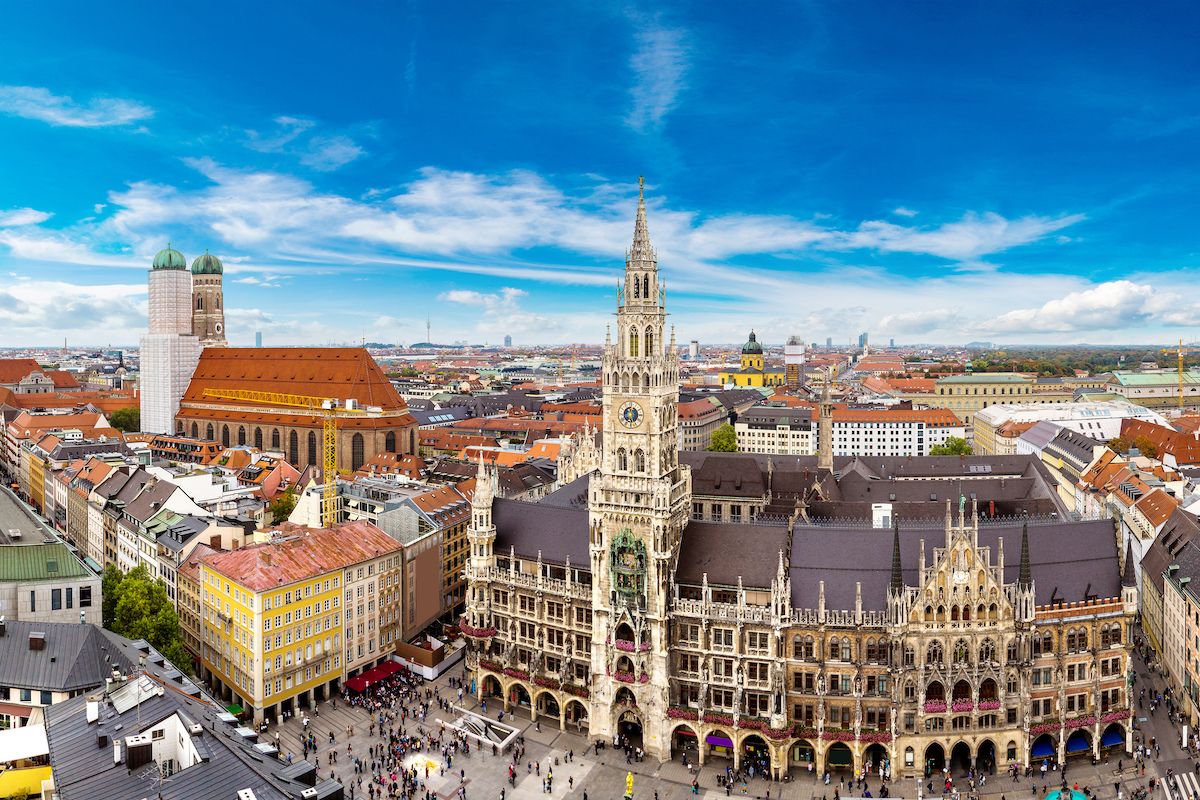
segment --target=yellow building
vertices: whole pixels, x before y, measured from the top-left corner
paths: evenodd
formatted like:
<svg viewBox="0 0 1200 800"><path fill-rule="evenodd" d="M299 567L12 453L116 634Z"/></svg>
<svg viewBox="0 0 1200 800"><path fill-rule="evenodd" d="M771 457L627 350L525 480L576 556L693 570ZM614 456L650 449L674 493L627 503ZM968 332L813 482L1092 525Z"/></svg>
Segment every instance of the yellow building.
<svg viewBox="0 0 1200 800"><path fill-rule="evenodd" d="M385 589L398 583L402 560L402 545L369 522L359 521L320 530L287 524L273 530L271 541L202 557L199 567L202 602L201 676L212 681L215 693L231 706L238 706L257 722L278 719L283 711L294 711L330 696L349 667L384 661L387 655L380 643L394 641L393 630L400 617L400 592ZM357 639L353 637L355 624L361 631ZM351 642L358 646L357 654L351 650Z"/></svg>
<svg viewBox="0 0 1200 800"><path fill-rule="evenodd" d="M752 329L748 342L742 347L740 369L736 371L724 371L718 374L721 384L748 387L781 386L786 384L786 369L781 365L772 365L765 362L763 346L756 341L756 335Z"/></svg>

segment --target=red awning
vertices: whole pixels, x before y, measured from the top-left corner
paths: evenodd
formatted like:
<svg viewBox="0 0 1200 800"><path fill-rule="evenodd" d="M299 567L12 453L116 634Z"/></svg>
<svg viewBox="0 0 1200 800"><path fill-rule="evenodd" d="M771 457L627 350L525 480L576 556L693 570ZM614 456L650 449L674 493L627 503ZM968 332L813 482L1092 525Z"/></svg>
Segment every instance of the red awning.
<svg viewBox="0 0 1200 800"><path fill-rule="evenodd" d="M387 675L391 675L403 671L404 667L396 662L389 660L379 665L375 669L382 672Z"/></svg>
<svg viewBox="0 0 1200 800"><path fill-rule="evenodd" d="M367 681L364 677L360 676L348 679L343 684L344 686L356 692L361 692L368 688L372 681Z"/></svg>
<svg viewBox="0 0 1200 800"><path fill-rule="evenodd" d="M386 673L382 672L376 667L361 674L360 677L368 681L369 685L375 683L387 677Z"/></svg>

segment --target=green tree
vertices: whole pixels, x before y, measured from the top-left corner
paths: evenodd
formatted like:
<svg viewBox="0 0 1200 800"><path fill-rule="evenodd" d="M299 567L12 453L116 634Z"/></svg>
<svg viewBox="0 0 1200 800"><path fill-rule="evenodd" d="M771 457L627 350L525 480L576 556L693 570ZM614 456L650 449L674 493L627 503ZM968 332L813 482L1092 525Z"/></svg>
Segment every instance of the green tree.
<svg viewBox="0 0 1200 800"><path fill-rule="evenodd" d="M1131 441L1119 436L1108 441L1107 446L1114 451L1118 453L1124 453L1132 447L1134 446Z"/></svg>
<svg viewBox="0 0 1200 800"><path fill-rule="evenodd" d="M737 452L736 433L734 427L728 423L723 425L714 432L711 438L711 442L707 449L710 451L727 452Z"/></svg>
<svg viewBox="0 0 1200 800"><path fill-rule="evenodd" d="M1147 436L1142 435L1136 437L1133 441L1134 446L1139 450L1140 454L1149 458L1157 458L1157 447Z"/></svg>
<svg viewBox="0 0 1200 800"><path fill-rule="evenodd" d="M288 520L297 503L297 499L294 486L289 488L286 492L280 495L271 503L270 508L272 515L272 524L277 525Z"/></svg>
<svg viewBox="0 0 1200 800"><path fill-rule="evenodd" d="M191 674L192 659L182 644L180 622L162 580L153 578L145 564L141 564L123 575L113 564L107 568L102 580L104 626L118 634L133 639L144 639L177 668L186 673Z"/></svg>
<svg viewBox="0 0 1200 800"><path fill-rule="evenodd" d="M136 407L128 407L116 410L109 418L110 425L114 428L123 432L140 432L140 409Z"/></svg>
<svg viewBox="0 0 1200 800"><path fill-rule="evenodd" d="M973 449L964 438L956 437L948 437L944 445L934 445L930 450L930 455L969 455L973 453Z"/></svg>

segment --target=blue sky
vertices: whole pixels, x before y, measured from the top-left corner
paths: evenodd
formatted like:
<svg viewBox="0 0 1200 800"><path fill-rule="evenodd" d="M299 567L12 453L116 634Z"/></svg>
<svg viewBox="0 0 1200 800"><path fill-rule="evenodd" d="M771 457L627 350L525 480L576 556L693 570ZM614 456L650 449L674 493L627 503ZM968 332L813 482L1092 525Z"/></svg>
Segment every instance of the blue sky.
<svg viewBox="0 0 1200 800"><path fill-rule="evenodd" d="M764 340L845 341L867 330L875 342L1168 342L1200 331L1198 143L1200 128L1199 10L1189 3L691 3L626 6L590 3L227 3L9 4L0 49L0 345L133 343L146 324L145 270L168 240L191 259L208 248L225 261L228 326L232 343L301 344L359 340L421 342L429 313L436 341L600 342L614 306L614 284L632 233L637 175L645 174L649 221L679 339L735 343L753 326Z"/></svg>

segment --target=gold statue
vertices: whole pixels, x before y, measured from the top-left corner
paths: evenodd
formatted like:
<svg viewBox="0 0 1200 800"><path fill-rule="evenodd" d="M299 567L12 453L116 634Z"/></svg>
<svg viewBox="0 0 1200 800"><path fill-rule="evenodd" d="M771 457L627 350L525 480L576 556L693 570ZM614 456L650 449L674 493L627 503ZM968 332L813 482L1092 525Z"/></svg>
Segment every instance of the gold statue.
<svg viewBox="0 0 1200 800"><path fill-rule="evenodd" d="M627 775L626 782L627 790L626 795L631 797L633 792L633 777L632 772L628 772Z"/></svg>

